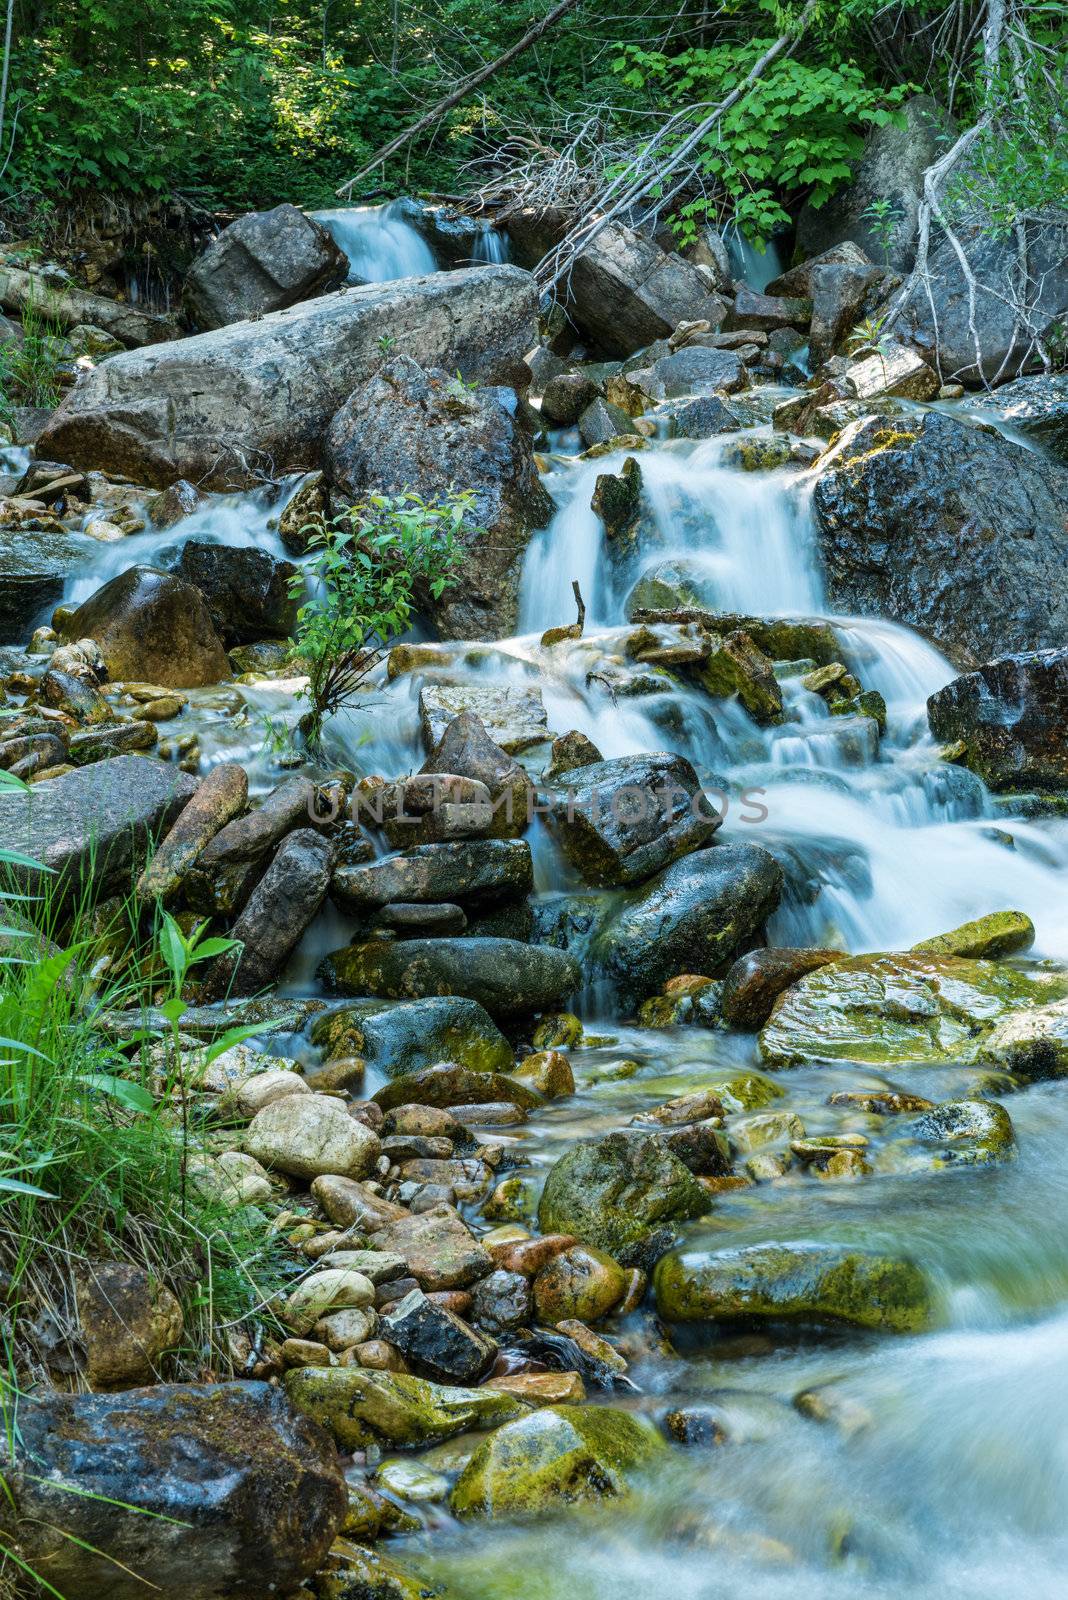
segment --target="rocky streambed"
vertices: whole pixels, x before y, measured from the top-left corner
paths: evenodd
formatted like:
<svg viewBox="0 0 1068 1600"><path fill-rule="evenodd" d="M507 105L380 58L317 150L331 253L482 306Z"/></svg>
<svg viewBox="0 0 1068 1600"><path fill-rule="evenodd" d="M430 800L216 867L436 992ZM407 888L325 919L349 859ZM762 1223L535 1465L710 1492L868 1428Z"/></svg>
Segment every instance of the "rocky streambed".
<svg viewBox="0 0 1068 1600"><path fill-rule="evenodd" d="M33 1392L14 1480L23 1547L71 1595L140 1593L115 1562L177 1595L460 1596L831 1594L1057 1593L1064 1556L1063 1401L1068 1040L1062 514L1067 478L1055 380L1027 378L974 407L910 347L843 356L840 334L885 272L835 255L758 293L681 275L672 307L633 281L591 325L617 360L582 361L544 324L536 343L530 280L508 266L327 295L266 316L103 362L48 425L36 452L12 453L4 537L12 554L1 763L31 786L0 797L3 837L69 883L164 905L243 941L203 972L174 1055L153 1044L156 1084L186 1080L195 1101L197 1182L272 1221L288 1259L286 1290L232 1334L233 1382L168 1384L182 1316L167 1287L97 1262L77 1291L86 1396ZM329 725L320 757L301 751L290 582L329 503L393 484L438 494L456 480L477 494L460 583ZM202 1067L202 1043L250 1017L269 1028ZM99 1025L111 1040L131 1039L144 1019L111 1013ZM311 339L315 353L289 391L276 378Z"/></svg>

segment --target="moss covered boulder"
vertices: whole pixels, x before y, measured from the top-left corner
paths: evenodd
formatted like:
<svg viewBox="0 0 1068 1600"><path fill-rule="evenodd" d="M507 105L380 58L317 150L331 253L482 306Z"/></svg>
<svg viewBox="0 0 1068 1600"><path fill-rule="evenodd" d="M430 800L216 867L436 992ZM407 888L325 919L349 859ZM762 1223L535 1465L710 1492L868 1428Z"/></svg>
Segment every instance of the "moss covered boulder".
<svg viewBox="0 0 1068 1600"><path fill-rule="evenodd" d="M323 1049L327 1059L357 1055L392 1079L421 1070L445 1061L478 1072L507 1072L513 1065L512 1049L486 1010L475 1001L452 995L392 1003L366 999L328 1014L313 1025L312 1042Z"/></svg>
<svg viewBox="0 0 1068 1600"><path fill-rule="evenodd" d="M544 1233L570 1234L607 1253L623 1264L648 1267L674 1240L677 1222L704 1214L709 1208L708 1198L697 1180L658 1135L614 1133L607 1137L574 1145L554 1164L546 1180L539 1207L539 1225Z"/></svg>
<svg viewBox="0 0 1068 1600"><path fill-rule="evenodd" d="M413 1376L356 1367L310 1367L288 1371L284 1381L288 1397L297 1410L326 1428L344 1450L362 1449L371 1444L415 1448L441 1442L470 1428L496 1426L522 1414L526 1408L513 1396L487 1388L471 1389L438 1384Z"/></svg>
<svg viewBox="0 0 1068 1600"><path fill-rule="evenodd" d="M984 1041L981 1053L983 1060L1003 1068L1021 1077L1038 1080L1068 1076L1068 1000L1060 1000L1053 1003L1010 1014L997 1024Z"/></svg>
<svg viewBox="0 0 1068 1600"><path fill-rule="evenodd" d="M979 1099L963 1099L940 1104L919 1116L909 1129L911 1137L926 1145L935 1146L946 1165L986 1165L1013 1159L1018 1152L1011 1118L1005 1107L997 1102Z"/></svg>
<svg viewBox="0 0 1068 1600"><path fill-rule="evenodd" d="M1061 995L1050 979L1028 975L993 962L952 956L909 953L850 957L808 974L781 996L759 1038L760 1057L770 1066L785 1067L812 1062L845 1060L876 1067L977 1061L985 1039L1005 1016Z"/></svg>
<svg viewBox="0 0 1068 1600"><path fill-rule="evenodd" d="M1011 910L995 913L970 921L948 932L921 942L912 947L914 952L993 960L1023 952L1032 946L1036 937L1034 925L1026 913Z"/></svg>
<svg viewBox="0 0 1068 1600"><path fill-rule="evenodd" d="M588 1502L625 1495L632 1474L650 1465L666 1453L666 1445L649 1421L626 1412L587 1404L545 1408L502 1427L478 1448L454 1487L451 1505L456 1516L524 1517L552 1511L562 1504Z"/></svg>
<svg viewBox="0 0 1068 1600"><path fill-rule="evenodd" d="M923 1272L911 1261L833 1244L793 1242L757 1245L709 1252L673 1252L660 1260L654 1279L658 1311L669 1322L733 1320L769 1322L840 1323L871 1330L904 1333L922 1331L932 1319L931 1291Z"/></svg>

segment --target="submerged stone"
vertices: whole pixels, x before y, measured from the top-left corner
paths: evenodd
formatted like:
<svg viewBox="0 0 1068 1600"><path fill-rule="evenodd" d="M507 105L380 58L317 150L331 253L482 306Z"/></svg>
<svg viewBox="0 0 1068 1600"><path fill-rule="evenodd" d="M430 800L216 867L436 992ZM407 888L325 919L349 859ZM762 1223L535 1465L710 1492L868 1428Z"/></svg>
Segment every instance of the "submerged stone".
<svg viewBox="0 0 1068 1600"><path fill-rule="evenodd" d="M1017 1012L1006 1017L987 1035L981 1050L981 1060L997 1065L1020 1077L1038 1080L1068 1076L1068 1000L1060 1000L1051 1004Z"/></svg>
<svg viewBox="0 0 1068 1600"><path fill-rule="evenodd" d="M942 1146L946 1161L955 1165L982 1165L1010 1159L1016 1155L1016 1142L1011 1118L1005 1108L997 1102L979 1099L964 1099L940 1104L925 1112L912 1124L909 1131L914 1139Z"/></svg>

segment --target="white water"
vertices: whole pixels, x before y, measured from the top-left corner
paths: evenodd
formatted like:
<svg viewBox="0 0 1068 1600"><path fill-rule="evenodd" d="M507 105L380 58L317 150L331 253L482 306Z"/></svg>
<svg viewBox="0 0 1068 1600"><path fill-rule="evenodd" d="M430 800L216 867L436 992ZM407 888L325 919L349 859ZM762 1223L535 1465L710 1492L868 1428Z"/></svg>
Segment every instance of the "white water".
<svg viewBox="0 0 1068 1600"><path fill-rule="evenodd" d="M382 206L349 207L313 213L314 218L328 230L349 261L348 281L352 283L373 283L429 274L437 270L433 252L417 231L396 212L395 204Z"/></svg>
<svg viewBox="0 0 1068 1600"><path fill-rule="evenodd" d="M785 271L778 244L775 239L769 240L763 251L758 250L735 224L728 224L723 232L734 277L743 281L754 290L763 291L770 282Z"/></svg>

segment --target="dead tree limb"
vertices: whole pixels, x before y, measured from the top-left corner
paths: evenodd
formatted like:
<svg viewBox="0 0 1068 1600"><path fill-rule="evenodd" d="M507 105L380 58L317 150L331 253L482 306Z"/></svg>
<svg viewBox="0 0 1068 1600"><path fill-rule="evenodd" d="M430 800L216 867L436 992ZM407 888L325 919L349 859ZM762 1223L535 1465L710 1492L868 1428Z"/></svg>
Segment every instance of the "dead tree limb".
<svg viewBox="0 0 1068 1600"><path fill-rule="evenodd" d="M558 0L558 4L535 24L514 44L499 56L463 79L456 87L406 130L377 151L358 173L335 191L337 197L350 197L354 187L373 170L431 126L501 69L508 65L535 43L565 15L579 4L582 0Z"/></svg>

